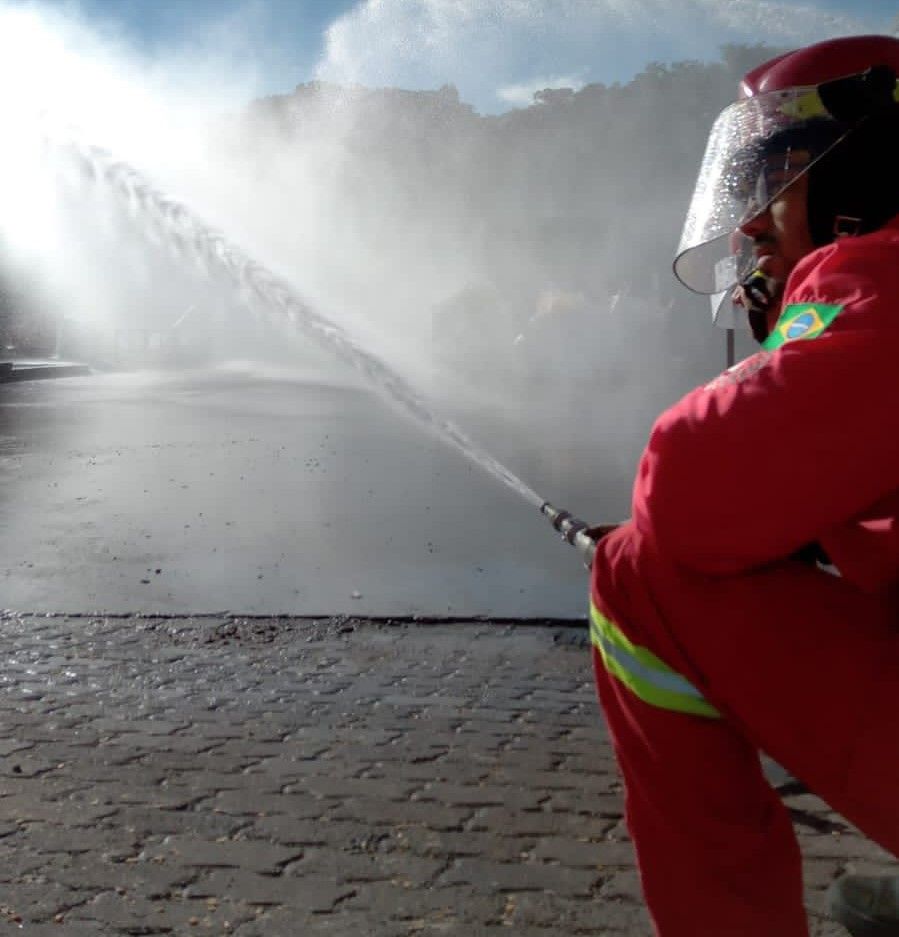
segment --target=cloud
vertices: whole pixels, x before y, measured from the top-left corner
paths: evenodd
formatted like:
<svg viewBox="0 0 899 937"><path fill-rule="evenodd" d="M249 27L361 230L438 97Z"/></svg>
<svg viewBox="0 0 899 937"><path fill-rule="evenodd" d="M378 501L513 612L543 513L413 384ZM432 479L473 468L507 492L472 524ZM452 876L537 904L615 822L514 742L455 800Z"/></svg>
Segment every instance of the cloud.
<svg viewBox="0 0 899 937"><path fill-rule="evenodd" d="M582 0L364 0L328 27L325 50L316 77L341 83L359 83L370 86L436 87L448 83L456 84L465 99L486 110L496 110L499 104L520 103L524 90L537 88L544 75L579 75L583 80L609 82L628 79L651 61L714 58L723 43L736 42L797 45L838 35L886 29L888 25L872 13L838 14L813 1L770 0Z"/></svg>
<svg viewBox="0 0 899 937"><path fill-rule="evenodd" d="M497 89L497 97L502 101L515 107L525 107L534 103L534 95L540 91L548 89L571 89L578 92L585 84L583 80L572 76L549 77L536 78L526 82L504 86Z"/></svg>

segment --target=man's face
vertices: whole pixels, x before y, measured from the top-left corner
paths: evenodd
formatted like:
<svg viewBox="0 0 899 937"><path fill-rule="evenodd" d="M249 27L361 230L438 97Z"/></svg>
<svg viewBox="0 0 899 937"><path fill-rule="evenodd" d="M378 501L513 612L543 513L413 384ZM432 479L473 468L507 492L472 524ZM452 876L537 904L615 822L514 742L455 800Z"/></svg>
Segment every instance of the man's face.
<svg viewBox="0 0 899 937"><path fill-rule="evenodd" d="M787 278L799 261L817 247L812 241L808 221L808 174L804 173L791 181L763 211L752 216L740 224L739 229L750 241L755 267L767 278L771 301L764 316L767 334L773 330L780 315L783 293ZM753 331L759 339L759 323L754 323Z"/></svg>
<svg viewBox="0 0 899 937"><path fill-rule="evenodd" d="M765 210L739 225L740 231L751 240L756 265L766 276L783 284L798 262L815 248L809 229L807 204L808 188L808 174L804 173L790 183Z"/></svg>

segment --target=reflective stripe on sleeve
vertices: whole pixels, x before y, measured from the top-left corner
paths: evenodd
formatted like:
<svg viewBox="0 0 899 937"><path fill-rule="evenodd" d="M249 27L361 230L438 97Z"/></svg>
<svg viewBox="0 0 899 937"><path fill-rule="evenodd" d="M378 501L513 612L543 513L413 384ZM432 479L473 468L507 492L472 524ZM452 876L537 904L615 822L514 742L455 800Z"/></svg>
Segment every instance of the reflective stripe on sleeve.
<svg viewBox="0 0 899 937"><path fill-rule="evenodd" d="M590 628L591 642L601 655L606 670L624 684L638 697L650 705L678 712L712 718L720 718L720 713L704 699L702 695L689 681L666 665L663 661L647 649L633 644L615 624L598 610L591 601L590 610Z"/></svg>

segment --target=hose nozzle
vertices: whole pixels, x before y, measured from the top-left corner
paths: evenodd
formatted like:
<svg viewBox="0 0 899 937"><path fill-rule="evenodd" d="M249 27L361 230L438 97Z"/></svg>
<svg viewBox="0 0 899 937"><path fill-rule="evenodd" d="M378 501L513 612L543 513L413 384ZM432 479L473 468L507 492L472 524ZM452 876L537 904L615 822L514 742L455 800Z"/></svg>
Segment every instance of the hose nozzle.
<svg viewBox="0 0 899 937"><path fill-rule="evenodd" d="M547 517L554 528L561 533L563 539L579 551L588 567L592 564L596 548L596 541L585 532L590 527L587 523L575 517L569 511L556 508L548 502L544 502L540 509L542 514Z"/></svg>

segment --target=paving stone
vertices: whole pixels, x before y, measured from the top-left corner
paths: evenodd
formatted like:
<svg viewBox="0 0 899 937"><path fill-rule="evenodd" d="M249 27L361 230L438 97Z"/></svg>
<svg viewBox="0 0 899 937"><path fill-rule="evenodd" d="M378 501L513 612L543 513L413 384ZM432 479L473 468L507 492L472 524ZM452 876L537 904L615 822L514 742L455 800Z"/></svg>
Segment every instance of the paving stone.
<svg viewBox="0 0 899 937"><path fill-rule="evenodd" d="M151 900L166 898L190 883L198 874L196 868L172 867L160 863L142 860L132 857L119 861L110 861L81 854L55 857L54 861L45 863L42 867L48 879L58 882L74 891L91 894L112 890L119 894L137 896Z"/></svg>
<svg viewBox="0 0 899 937"><path fill-rule="evenodd" d="M141 720L133 720L122 718L111 718L107 717L93 720L91 726L94 731L101 733L118 734L122 733L129 734L171 735L188 727L189 723L147 719Z"/></svg>
<svg viewBox="0 0 899 937"><path fill-rule="evenodd" d="M603 868L632 867L635 863L635 854L633 844L628 841L619 841L604 839L595 843L597 865Z"/></svg>
<svg viewBox="0 0 899 937"><path fill-rule="evenodd" d="M27 747L21 748L0 760L0 778L5 782L9 779L21 778L51 770L55 767L56 759L53 754L42 740L33 740L28 743ZM71 752L71 748L67 747L66 751Z"/></svg>
<svg viewBox="0 0 899 937"><path fill-rule="evenodd" d="M244 921L252 919L254 912L250 907L230 901L219 901L212 903L208 901L172 898L161 900L138 898L113 892L104 892L86 903L65 913L61 924L100 923L104 933L141 934L173 933L179 935L193 933L219 934L228 932Z"/></svg>
<svg viewBox="0 0 899 937"><path fill-rule="evenodd" d="M418 785L393 778L338 778L318 777L305 779L303 788L327 800L336 799L344 800L360 796L370 799L405 802Z"/></svg>
<svg viewBox="0 0 899 937"><path fill-rule="evenodd" d="M466 623L426 626L331 622L231 619L53 618L0 614L6 692L0 699L0 920L37 935L209 934L275 937L364 934L368 937L494 937L512 932L521 937L576 933L639 937L651 933L623 815L622 784L594 696L587 650L556 641L559 629ZM819 826L799 825L812 937L846 937L823 914L825 888L841 871L894 872L894 860L808 794L789 804ZM234 633L229 645L213 643L223 633Z"/></svg>
<svg viewBox="0 0 899 937"><path fill-rule="evenodd" d="M410 937L408 924L404 922L385 921L373 915L344 909L339 914L324 914L304 913L292 908L259 909L260 914L254 920L235 929L233 937L291 937L313 935L317 937L344 937L348 935L364 935L368 937Z"/></svg>
<svg viewBox="0 0 899 937"><path fill-rule="evenodd" d="M438 804L431 802L408 801L401 803L356 798L351 800L342 801L333 808L330 815L333 820L355 820L376 825L424 825L437 829L460 829L470 817L472 812L470 808Z"/></svg>
<svg viewBox="0 0 899 937"><path fill-rule="evenodd" d="M50 921L77 903L78 899L76 892L58 883L46 880L40 875L35 875L21 878L1 891L9 893L2 899L2 906L8 919L21 918L23 930L27 928L33 923Z"/></svg>
<svg viewBox="0 0 899 937"><path fill-rule="evenodd" d="M28 741L14 738L7 738L5 739L0 739L0 765L5 767L5 763L10 755L33 747L35 743L29 740Z"/></svg>
<svg viewBox="0 0 899 937"><path fill-rule="evenodd" d="M247 788L247 782L241 771L233 768L231 764L224 762L218 772L208 764L202 768L163 775L158 782L163 789L184 791L192 797L198 794L205 796L212 790L223 794ZM282 788L273 781L270 786L259 784L254 789L260 793L275 793ZM145 771L152 766L141 766Z"/></svg>
<svg viewBox="0 0 899 937"><path fill-rule="evenodd" d="M824 889L844 871L845 861L843 857L827 859L811 859L805 861L803 869L804 882L807 889Z"/></svg>
<svg viewBox="0 0 899 937"><path fill-rule="evenodd" d="M123 831L120 827L110 828L96 827L79 830L75 832L70 827L47 823L18 824L15 835L9 837L6 844L14 848L18 844L40 843L41 853L64 853L72 856L88 853L98 857L123 856L133 853L139 842L139 837Z"/></svg>
<svg viewBox="0 0 899 937"><path fill-rule="evenodd" d="M20 841L17 845L10 844L9 840L5 840L0 845L0 883L4 883L6 894L12 894L11 883L31 877L39 873L48 863L48 858L39 851L39 845L26 841Z"/></svg>
<svg viewBox="0 0 899 937"><path fill-rule="evenodd" d="M569 838L558 837L542 838L530 853L531 857L539 861L548 860L558 862L566 867L595 869L602 864L601 860L606 859L606 853L599 848L598 843L575 841Z"/></svg>
<svg viewBox="0 0 899 937"><path fill-rule="evenodd" d="M242 869L218 869L203 873L185 889L185 896L192 898L226 898L239 895L241 901L253 906L271 906L296 905L298 901L297 877L282 875L262 875ZM313 880L316 887L315 907L306 907L306 911L319 911L330 910L339 901L354 892L352 886L337 884L325 877L318 877ZM303 890L307 895L312 881L304 883Z"/></svg>
<svg viewBox="0 0 899 937"><path fill-rule="evenodd" d="M260 873L277 871L288 862L299 857L302 853L296 850L255 840L223 839L212 841L181 835L172 835L165 838L160 845L146 850L148 856L159 861L170 862L191 867L223 868L244 868Z"/></svg>
<svg viewBox="0 0 899 937"><path fill-rule="evenodd" d="M89 790L91 786L89 782L74 780L61 773L50 777L42 779L38 784L31 778L9 777L0 779L0 805L6 799L12 797L34 797L38 790L43 801L61 801L81 791Z"/></svg>
<svg viewBox="0 0 899 937"><path fill-rule="evenodd" d="M851 830L844 834L826 833L822 835L799 837L804 856L811 858L838 858L848 854L855 858L876 861L890 861L890 855L880 847Z"/></svg>
<svg viewBox="0 0 899 937"><path fill-rule="evenodd" d="M239 816L255 817L274 816L283 816L295 819L317 818L328 812L330 805L322 802L321 797L291 793L265 793L250 789L232 789L220 792L203 804L206 808L216 812Z"/></svg>
<svg viewBox="0 0 899 937"><path fill-rule="evenodd" d="M239 830L247 825L247 818L211 812L184 810L168 810L153 806L125 805L116 815L116 822L125 830L143 840L154 835L161 839L163 836L188 833L210 840L233 837ZM152 800L152 796L148 796L148 800Z"/></svg>
<svg viewBox="0 0 899 937"><path fill-rule="evenodd" d="M453 858L467 856L471 857L482 856L493 860L509 862L517 861L528 856L536 845L536 837L518 836L514 831L466 832L441 831L417 827L409 827L396 831L396 838L401 847L421 856Z"/></svg>
<svg viewBox="0 0 899 937"><path fill-rule="evenodd" d="M46 821L52 824L64 824L70 827L82 827L91 826L101 819L111 816L116 812L115 808L108 805L87 803L73 800L47 801L23 794L18 794L0 798L0 821L26 822L33 821Z"/></svg>
<svg viewBox="0 0 899 937"><path fill-rule="evenodd" d="M319 817L308 819L300 819L288 816L269 817L257 818L246 831L247 838L260 838L286 845L316 845L328 842L334 835L333 824L325 822Z"/></svg>
<svg viewBox="0 0 899 937"><path fill-rule="evenodd" d="M284 750L284 742L277 740L270 741L240 738L241 739L215 739L214 753L222 758L237 758L243 760L248 764L263 759L278 757Z"/></svg>
<svg viewBox="0 0 899 937"><path fill-rule="evenodd" d="M598 873L543 863L524 862L512 863L497 862L481 859L462 858L456 861L440 877L438 884L469 884L481 893L491 893L499 891L549 891L568 896L585 896L591 893L599 878Z"/></svg>
<svg viewBox="0 0 899 937"><path fill-rule="evenodd" d="M601 883L599 887L599 896L604 901L629 901L635 904L640 904L642 900L642 893L639 874L635 868L627 868L622 870L611 871L607 869L601 870Z"/></svg>
<svg viewBox="0 0 899 937"><path fill-rule="evenodd" d="M38 923L30 922L26 929L22 928L20 932L31 937L71 937L101 937L109 932L105 925L95 922L74 922L63 917L48 923ZM15 930L19 930L18 924ZM0 921L4 920L0 916Z"/></svg>
<svg viewBox="0 0 899 937"><path fill-rule="evenodd" d="M543 928L551 934L577 933L626 935L630 937L650 937L652 930L648 914L640 904L597 898L570 900L552 894L533 892L510 893L503 914L503 924L517 934L529 926Z"/></svg>
<svg viewBox="0 0 899 937"><path fill-rule="evenodd" d="M523 787L518 788L489 783L467 785L442 782L431 782L415 795L415 800L425 802L433 801L454 806L480 807L501 805L514 810L536 810L547 796L544 791L530 789Z"/></svg>
<svg viewBox="0 0 899 937"><path fill-rule="evenodd" d="M150 754L143 753L129 758L129 763L146 767L153 776L157 776L160 772L166 777L175 778L178 774L217 769L231 774L240 772L259 760L250 755L224 757L219 748L207 754L197 754L169 752L154 752Z"/></svg>
<svg viewBox="0 0 899 937"><path fill-rule="evenodd" d="M499 921L504 901L503 896L496 894L485 896L467 884L412 889L397 883L377 882L358 887L352 896L345 901L347 909L366 909L381 917L408 921L439 920L450 926L455 922L458 928L457 933L463 933L465 924L487 920Z"/></svg>
<svg viewBox="0 0 899 937"><path fill-rule="evenodd" d="M467 829L477 831L487 831L500 829L508 831L508 835L518 835L532 838L557 834L572 836L575 840L588 839L592 840L601 837L608 828L609 820L598 815L580 815L539 810L514 812L501 808L490 808L478 810L467 825Z"/></svg>
<svg viewBox="0 0 899 937"><path fill-rule="evenodd" d="M290 865L287 870L289 875L302 878L310 874L327 873L335 881L352 883L386 881L391 881L409 888L413 886L424 886L432 882L447 864L443 858L437 859L423 858L404 851L389 851L393 845L388 838L387 842L375 840L349 841L343 850L311 848L306 851L300 861Z"/></svg>

